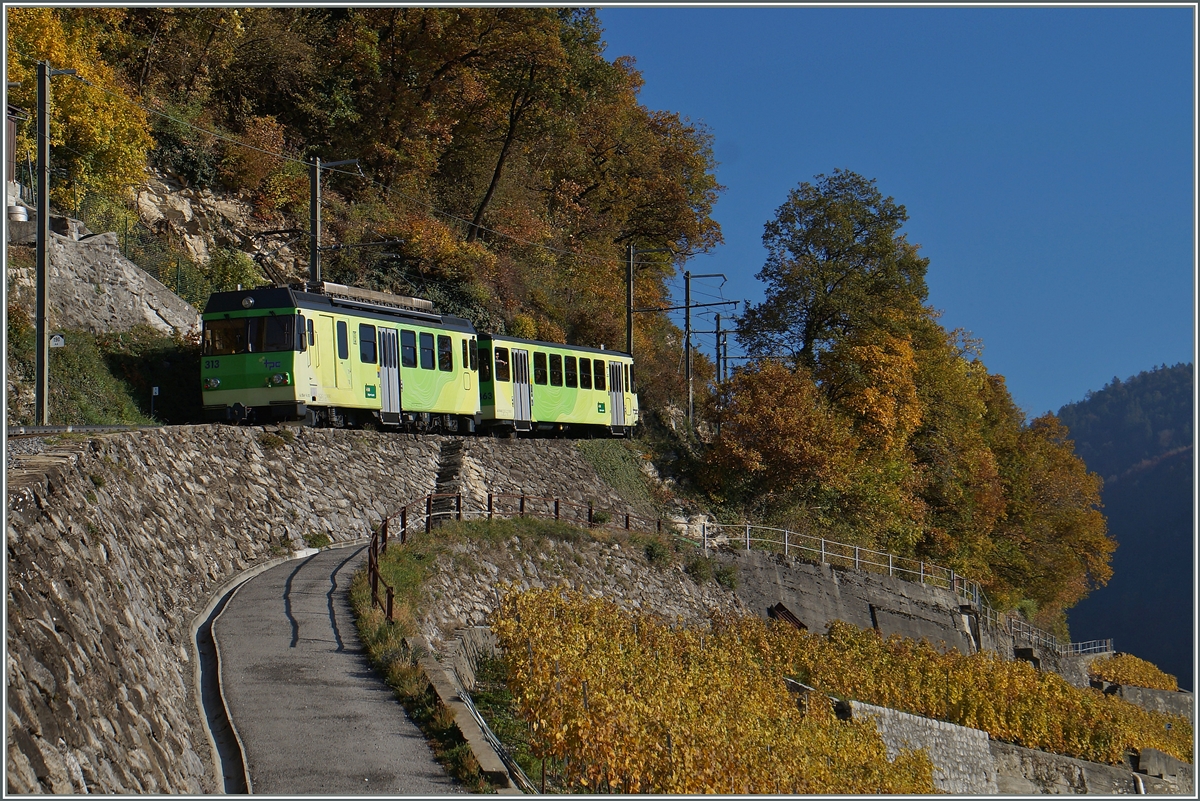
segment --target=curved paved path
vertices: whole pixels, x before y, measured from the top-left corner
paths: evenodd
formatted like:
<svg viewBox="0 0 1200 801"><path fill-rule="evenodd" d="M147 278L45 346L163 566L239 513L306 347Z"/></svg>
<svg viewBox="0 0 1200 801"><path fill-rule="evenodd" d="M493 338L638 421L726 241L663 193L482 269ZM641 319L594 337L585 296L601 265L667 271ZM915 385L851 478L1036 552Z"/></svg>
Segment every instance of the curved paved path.
<svg viewBox="0 0 1200 801"><path fill-rule="evenodd" d="M229 712L243 746L254 794L311 794L338 795L385 794L423 795L462 792L435 761L423 737L385 684L369 665L354 626L347 593L351 577L365 557L365 546L325 550L307 558L285 562L247 581L236 590L212 626L219 647L221 684Z"/></svg>

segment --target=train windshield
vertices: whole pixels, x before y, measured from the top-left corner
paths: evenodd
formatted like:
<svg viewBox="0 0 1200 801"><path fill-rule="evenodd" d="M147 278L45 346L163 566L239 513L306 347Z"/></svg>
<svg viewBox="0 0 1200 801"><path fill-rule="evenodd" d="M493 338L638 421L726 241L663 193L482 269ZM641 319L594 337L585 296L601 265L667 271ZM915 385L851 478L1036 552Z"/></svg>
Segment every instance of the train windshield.
<svg viewBox="0 0 1200 801"><path fill-rule="evenodd" d="M296 316L290 314L285 315L204 321L203 353L206 357L244 353L292 351L297 349L295 329Z"/></svg>

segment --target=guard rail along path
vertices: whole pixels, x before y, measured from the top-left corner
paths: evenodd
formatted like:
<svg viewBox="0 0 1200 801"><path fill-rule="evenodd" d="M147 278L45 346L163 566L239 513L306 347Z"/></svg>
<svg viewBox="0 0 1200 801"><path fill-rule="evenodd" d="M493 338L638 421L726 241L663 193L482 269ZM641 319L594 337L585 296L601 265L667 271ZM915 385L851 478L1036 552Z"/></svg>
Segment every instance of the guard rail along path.
<svg viewBox="0 0 1200 801"><path fill-rule="evenodd" d="M980 585L950 569L935 564L777 528L744 524L704 523L699 540L688 538L668 523L669 532L676 538L706 550L736 543L748 550L756 548L832 566L874 572L951 591L980 612L980 620L1012 637L1063 656L1114 652L1112 638L1076 643L1062 643L1052 634L1012 616L999 614L989 603ZM596 510L593 505L513 493L488 493L486 509L463 509L462 494L434 493L405 504L372 530L368 566L373 602L391 621L394 591L378 574L378 555L386 552L389 535L397 532L403 545L412 522L429 532L437 520L451 520L532 517L560 520L593 528L663 533L664 520Z"/></svg>

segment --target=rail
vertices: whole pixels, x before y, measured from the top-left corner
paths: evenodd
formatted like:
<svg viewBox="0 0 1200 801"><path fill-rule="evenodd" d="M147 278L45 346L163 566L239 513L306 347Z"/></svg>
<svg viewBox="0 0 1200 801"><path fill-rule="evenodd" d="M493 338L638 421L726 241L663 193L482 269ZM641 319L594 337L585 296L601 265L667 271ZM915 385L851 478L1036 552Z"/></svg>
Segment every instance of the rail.
<svg viewBox="0 0 1200 801"><path fill-rule="evenodd" d="M951 591L977 611L980 622L1020 640L1062 656L1113 652L1113 639L1063 644L1052 634L1010 615L1001 615L990 605L980 585L951 569L933 563L773 527L744 524L702 523L699 541L674 531L675 537L708 550L723 545L742 544L746 550L757 548L834 566L864 570ZM392 620L393 590L378 575L378 555L386 552L390 528L398 521L401 543L405 543L411 520L429 532L437 520L451 520L531 517L556 520L603 529L663 533L664 521L611 510L597 510L594 505L520 493L488 493L484 509L464 509L462 493L432 493L400 507L373 531L368 565L374 605L386 611L388 621ZM379 596L377 587L382 583L387 596Z"/></svg>

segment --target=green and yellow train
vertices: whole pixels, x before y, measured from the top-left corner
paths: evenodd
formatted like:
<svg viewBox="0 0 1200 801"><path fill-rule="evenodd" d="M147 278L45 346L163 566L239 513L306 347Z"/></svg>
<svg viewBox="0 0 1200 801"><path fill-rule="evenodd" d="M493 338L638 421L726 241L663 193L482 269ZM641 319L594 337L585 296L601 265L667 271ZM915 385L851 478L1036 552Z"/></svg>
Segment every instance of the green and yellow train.
<svg viewBox="0 0 1200 801"><path fill-rule="evenodd" d="M639 419L638 401L633 389L633 361L629 354L476 332L470 321L434 312L430 302L323 282L315 284L213 293L204 311L201 380L205 415L208 420L259 423L301 419L314 426L360 427L365 425L423 431L630 436Z"/></svg>

